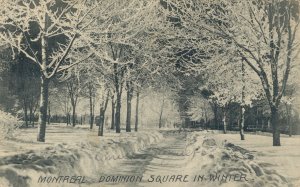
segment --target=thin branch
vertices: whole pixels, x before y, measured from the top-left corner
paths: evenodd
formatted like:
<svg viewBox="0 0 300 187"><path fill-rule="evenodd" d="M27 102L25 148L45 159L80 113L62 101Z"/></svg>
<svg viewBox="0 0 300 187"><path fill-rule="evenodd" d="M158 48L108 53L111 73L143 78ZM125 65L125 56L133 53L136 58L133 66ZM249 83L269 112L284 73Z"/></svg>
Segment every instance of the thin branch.
<svg viewBox="0 0 300 187"><path fill-rule="evenodd" d="M57 73L64 71L82 62L86 60L91 57L94 53L90 53L90 54L76 62L73 63L65 67L61 67L61 68L57 70Z"/></svg>
<svg viewBox="0 0 300 187"><path fill-rule="evenodd" d="M48 65L46 66L49 68L53 66L55 63L56 65L55 69L57 69L62 62L63 61L64 61L69 52L70 51L73 44L78 35L76 34L74 34L65 50L62 56L58 56L57 58L53 59L51 63Z"/></svg>

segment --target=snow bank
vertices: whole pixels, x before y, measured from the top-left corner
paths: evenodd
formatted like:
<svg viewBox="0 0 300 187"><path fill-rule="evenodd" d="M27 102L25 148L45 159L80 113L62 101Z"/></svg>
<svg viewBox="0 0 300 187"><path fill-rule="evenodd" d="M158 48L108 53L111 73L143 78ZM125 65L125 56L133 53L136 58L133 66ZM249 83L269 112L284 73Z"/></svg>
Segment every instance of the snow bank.
<svg viewBox="0 0 300 187"><path fill-rule="evenodd" d="M117 164L118 160L123 159L146 148L152 144L157 142L164 137L156 131L148 131L150 132L128 133L121 134L113 139L102 139L97 143L94 141L87 141L74 144L67 144L63 143L38 151L30 151L26 153L8 157L6 157L0 160L0 186L10 186L10 185L18 187L35 186L74 186L74 184L62 183L37 183L40 176L86 176L90 178L86 181L92 181L98 177L100 173L105 172L105 168L109 167L113 164Z"/></svg>
<svg viewBox="0 0 300 187"><path fill-rule="evenodd" d="M217 143L207 132L206 134L195 132L188 139L187 153L189 152L191 162L187 167L186 171L193 171L193 175L203 176L202 186L273 186L277 186L279 187L288 186L287 180L274 170L267 169L255 162L254 156L247 150L228 142ZM234 176L237 176L236 180L234 180Z"/></svg>
<svg viewBox="0 0 300 187"><path fill-rule="evenodd" d="M8 113L6 113L0 110L0 140L3 139L11 138L15 137L15 136L18 132L19 126L20 128L21 123L19 123L17 118Z"/></svg>

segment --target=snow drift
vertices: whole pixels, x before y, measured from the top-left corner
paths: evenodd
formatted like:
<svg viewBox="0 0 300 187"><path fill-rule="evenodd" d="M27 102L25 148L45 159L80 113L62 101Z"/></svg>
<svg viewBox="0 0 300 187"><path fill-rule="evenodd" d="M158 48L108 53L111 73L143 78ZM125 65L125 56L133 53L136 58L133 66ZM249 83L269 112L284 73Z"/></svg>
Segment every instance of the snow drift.
<svg viewBox="0 0 300 187"><path fill-rule="evenodd" d="M267 169L261 164L256 163L253 154L245 149L228 142L218 142L210 136L210 134L203 135L204 132L193 132L188 139L187 153L190 155L190 161L186 169L188 171L194 171L193 175L197 175L207 177L202 182L203 186L250 186L248 187L257 186L276 186L280 187L289 186L286 179L274 170ZM238 176L239 181L233 179L234 176Z"/></svg>
<svg viewBox="0 0 300 187"><path fill-rule="evenodd" d="M105 168L110 167L114 164L117 164L118 160L123 159L150 146L151 144L156 143L164 137L161 134L155 131L148 131L150 132L128 133L121 134L113 139L102 139L97 143L90 141L77 143L73 145L62 143L55 146L49 147L43 150L26 152L26 153L13 156L5 157L0 160L0 186L26 187L43 186L74 186L74 184L69 184L65 183L57 184L37 183L40 176L87 176L91 179L87 181L92 181L93 178L97 178L99 173L105 171Z"/></svg>

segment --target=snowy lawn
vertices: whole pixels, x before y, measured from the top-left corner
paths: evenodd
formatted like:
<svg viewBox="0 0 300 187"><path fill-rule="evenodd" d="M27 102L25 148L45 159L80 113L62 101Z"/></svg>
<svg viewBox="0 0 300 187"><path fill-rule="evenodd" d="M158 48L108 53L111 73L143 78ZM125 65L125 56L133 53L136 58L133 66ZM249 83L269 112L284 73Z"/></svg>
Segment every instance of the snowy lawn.
<svg viewBox="0 0 300 187"><path fill-rule="evenodd" d="M272 144L272 137L267 135L262 135L246 134L246 140L241 142L239 134L214 134L213 137L220 142L226 140L236 145L244 148L248 150L255 156L255 160L258 164L267 168L276 170L279 174L283 175L287 180L295 186L300 186L300 140L300 136L289 137L282 134L281 141L282 146L276 147L271 146Z"/></svg>
<svg viewBox="0 0 300 187"><path fill-rule="evenodd" d="M91 131L88 125L79 125L74 128L70 126L66 126L65 124L56 125L48 125L46 131L46 143L41 143L36 141L37 137L37 128L22 129L18 132L16 137L10 140L0 140L0 157L8 156L23 153L29 151L35 150L39 150L44 148L54 146L58 144L63 144L74 145L83 142L90 142L97 143L113 139L114 141L118 141L120 139L125 139L129 134L125 132L123 130L121 134L117 134L112 130L106 130L103 137L96 136L98 128L96 125ZM135 132L131 132L129 136L137 134Z"/></svg>
<svg viewBox="0 0 300 187"><path fill-rule="evenodd" d="M156 143L164 137L156 131L150 130L136 133L136 132L118 134L111 132L106 132L105 137L98 137L96 130L89 130L88 126L70 127L56 125L52 125L47 127L46 143L37 143L36 140L37 129L23 129L17 138L12 140L5 140L0 142L0 187L12 185L17 187L36 186L41 186L37 182L40 176L49 175L88 176L92 177L97 175L97 172L102 171L117 163L116 160L126 159L125 158L150 146L151 144Z"/></svg>

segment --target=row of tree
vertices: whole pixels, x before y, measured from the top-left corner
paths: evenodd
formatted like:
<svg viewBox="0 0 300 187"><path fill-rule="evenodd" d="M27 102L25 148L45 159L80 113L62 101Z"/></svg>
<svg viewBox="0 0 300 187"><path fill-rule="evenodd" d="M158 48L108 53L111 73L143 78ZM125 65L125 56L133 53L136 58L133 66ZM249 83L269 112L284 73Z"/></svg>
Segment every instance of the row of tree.
<svg viewBox="0 0 300 187"><path fill-rule="evenodd" d="M103 134L103 121L110 97L114 109L112 113L116 132L120 133L120 122L121 100L124 90L127 98L127 111L126 130L131 132L131 102L135 91L138 100L140 91L150 86L168 89L178 94L177 101L181 117L189 124L190 119L188 112L191 103L187 100L193 94L194 86L205 92L210 102L223 108L223 123L225 131L227 125L226 108L233 102L239 103L241 108L241 136L243 140L243 129L245 108L255 100L267 99L270 110L270 116L273 133L273 146L280 146L280 132L278 121L280 103L285 100L287 86L291 85L289 79L292 70L297 70L294 66L298 52L298 27L300 22L299 15L299 2L295 0L272 0L268 1L258 0L239 0L235 1L217 0L198 1L188 0L156 0L152 1L140 0L98 0L75 1L47 0L4 0L3 10L0 19L0 36L1 44L4 49L11 48L12 56L31 63L37 70L40 84L39 125L38 141L45 141L47 114L49 110L49 85L56 79L63 81L67 80L66 89L75 115L79 94L84 90L90 101L91 128L94 115L96 92L100 92L100 126L99 134ZM191 81L197 81L197 85L187 86ZM24 106L31 105L24 102ZM60 87L57 92L63 91Z"/></svg>
<svg viewBox="0 0 300 187"><path fill-rule="evenodd" d="M188 45L191 52L194 53L185 58L183 55L183 61L191 72L196 72L203 73L203 69L210 75L219 74L208 85L213 94L212 96L226 108L229 100L240 98L242 108L246 103L246 98L256 97L263 89L262 96L267 99L271 113L271 121L273 132L273 146L280 146L280 131L278 121L278 110L283 97L286 93L286 89L293 65L295 65L299 50L297 41L300 20L299 17L299 2L294 0L280 0L264 1L260 0L248 1L241 0L235 1L216 0L212 1L173 0L175 1L164 1L165 5L168 9L172 18L176 18L178 26L187 31L181 43L185 51ZM225 113L223 123L226 128L226 115ZM246 78L247 73L246 64L249 70L248 74L250 78ZM259 82L259 89L255 83L256 78ZM244 90L249 87L254 93ZM237 68L237 64L244 64L241 68ZM240 75L231 77L233 74ZM225 80L229 84L224 84Z"/></svg>

